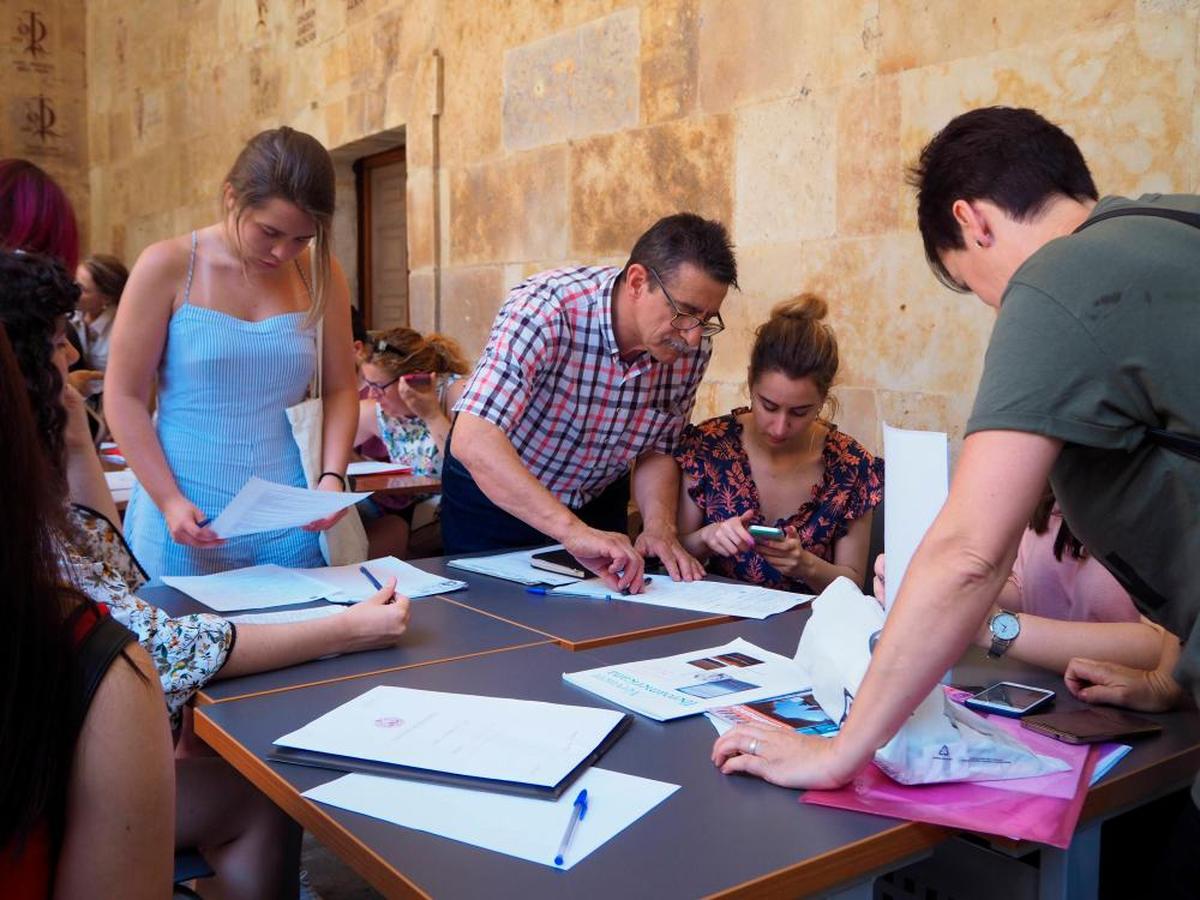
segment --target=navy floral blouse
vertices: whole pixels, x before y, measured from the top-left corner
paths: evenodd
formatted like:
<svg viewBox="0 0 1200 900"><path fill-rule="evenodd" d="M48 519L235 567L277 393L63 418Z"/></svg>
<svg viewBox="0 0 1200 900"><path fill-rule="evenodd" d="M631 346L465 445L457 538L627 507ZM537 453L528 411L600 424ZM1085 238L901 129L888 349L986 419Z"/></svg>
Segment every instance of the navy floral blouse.
<svg viewBox="0 0 1200 900"><path fill-rule="evenodd" d="M737 418L749 410L744 407L687 428L676 453L690 496L702 513L704 524L726 520L750 511L756 512L753 524L768 524L782 528L794 526L804 548L826 561L833 561L835 543L846 534L850 522L864 516L883 500L884 460L874 458L861 444L831 425L823 447L824 474L820 483L813 486L812 498L787 517L767 523L761 513L761 502L742 441L742 426ZM723 576L764 586L806 593L814 593L806 583L783 575L755 550L747 550L733 557L713 557L709 567Z"/></svg>

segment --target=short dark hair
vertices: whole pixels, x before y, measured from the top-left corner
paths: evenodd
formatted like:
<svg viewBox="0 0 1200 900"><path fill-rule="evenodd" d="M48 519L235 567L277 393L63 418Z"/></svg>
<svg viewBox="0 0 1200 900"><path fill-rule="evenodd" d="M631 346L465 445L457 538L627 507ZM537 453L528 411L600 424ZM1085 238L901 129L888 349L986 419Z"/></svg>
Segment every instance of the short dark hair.
<svg viewBox="0 0 1200 900"><path fill-rule="evenodd" d="M989 200L1018 222L1035 218L1053 197L1064 196L1081 202L1099 197L1092 176L1076 143L1063 130L1031 109L994 106L969 111L954 118L928 142L908 174L908 183L917 190L917 217L927 260L939 280L956 291L966 290L950 276L939 256L944 251L964 248L963 234L951 211L955 200Z"/></svg>
<svg viewBox="0 0 1200 900"><path fill-rule="evenodd" d="M737 288L737 265L727 229L719 222L705 219L693 213L679 213L660 219L636 241L622 275L635 263L654 270L662 279L670 279L682 264L689 263L699 268L718 283Z"/></svg>

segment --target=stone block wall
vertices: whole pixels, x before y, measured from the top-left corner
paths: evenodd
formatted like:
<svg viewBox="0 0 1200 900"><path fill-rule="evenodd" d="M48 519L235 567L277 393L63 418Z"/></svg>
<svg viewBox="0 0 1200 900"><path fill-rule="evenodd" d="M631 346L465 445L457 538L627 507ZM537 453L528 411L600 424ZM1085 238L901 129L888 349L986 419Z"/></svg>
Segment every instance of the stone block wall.
<svg viewBox="0 0 1200 900"><path fill-rule="evenodd" d="M88 177L88 134L86 108L86 43L83 0L0 0L0 107L3 111L0 121L0 158L14 157L28 159L47 171L64 188L77 210L83 232L82 243L87 247Z"/></svg>
<svg viewBox="0 0 1200 900"><path fill-rule="evenodd" d="M310 131L335 151L393 129L407 145L410 295L414 326L443 328L477 353L507 288L531 271L571 263L622 260L635 237L659 215L686 208L727 222L739 250L742 291L727 300L722 334L696 413L709 416L745 401L744 370L753 333L774 303L807 288L827 295L842 346L838 423L871 447L878 447L880 421L963 432L992 318L979 301L940 288L924 263L903 170L931 134L958 112L982 104L1031 105L1059 122L1079 140L1103 193L1200 190L1200 117L1196 86L1200 0L1013 0L985 5L958 0L153 0L89 0L87 7L87 178L94 241L133 257L148 242L212 220L221 177L247 136L281 122Z"/></svg>

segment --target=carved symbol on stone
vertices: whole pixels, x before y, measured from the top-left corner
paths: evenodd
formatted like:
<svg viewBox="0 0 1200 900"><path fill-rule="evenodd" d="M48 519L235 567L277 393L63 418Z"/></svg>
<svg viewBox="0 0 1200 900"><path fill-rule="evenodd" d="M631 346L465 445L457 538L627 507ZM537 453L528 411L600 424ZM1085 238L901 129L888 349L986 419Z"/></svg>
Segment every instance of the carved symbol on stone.
<svg viewBox="0 0 1200 900"><path fill-rule="evenodd" d="M22 15L29 17L21 19L17 30L19 38L24 41L23 51L36 59L41 55L46 55L48 52L43 45L48 33L47 27L37 10L25 10Z"/></svg>
<svg viewBox="0 0 1200 900"><path fill-rule="evenodd" d="M269 13L269 0L256 0L258 17L257 22L257 27L266 27L267 23L267 17Z"/></svg>
<svg viewBox="0 0 1200 900"><path fill-rule="evenodd" d="M27 123L23 126L22 131L38 138L44 144L50 139L62 136L53 129L57 119L56 114L50 101L43 94L35 98L30 98L27 102L25 119Z"/></svg>

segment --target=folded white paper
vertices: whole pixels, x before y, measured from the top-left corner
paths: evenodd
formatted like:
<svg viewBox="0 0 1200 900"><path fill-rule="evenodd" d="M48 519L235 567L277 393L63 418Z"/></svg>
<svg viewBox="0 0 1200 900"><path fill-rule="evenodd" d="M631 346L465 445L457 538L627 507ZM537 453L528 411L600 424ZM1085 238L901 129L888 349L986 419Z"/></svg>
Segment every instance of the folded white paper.
<svg viewBox="0 0 1200 900"><path fill-rule="evenodd" d="M465 582L428 573L392 556L371 559L364 563L335 567L326 567L303 570L307 576L327 586L327 598L335 602L358 602L366 599L377 591L360 569L365 568L381 583L389 576L397 579L396 592L409 597L423 597L462 589L467 586Z"/></svg>
<svg viewBox="0 0 1200 900"><path fill-rule="evenodd" d="M887 477L885 482L884 525L886 554L885 608L890 610L910 561L922 539L943 505L948 493L948 442L946 433L898 429L885 424L883 430Z"/></svg>
<svg viewBox="0 0 1200 900"><path fill-rule="evenodd" d="M593 767L587 770L556 802L363 774L350 774L305 792L303 796L318 802L548 866L554 866L554 858L573 809L573 803L580 790L588 790L588 811L575 830L573 842L560 868L569 869L679 789L676 785Z"/></svg>
<svg viewBox="0 0 1200 900"><path fill-rule="evenodd" d="M346 606L319 606L293 610L284 610L275 612L250 614L229 617L229 621L239 625L261 625L288 624L319 619L345 612Z"/></svg>
<svg viewBox="0 0 1200 900"><path fill-rule="evenodd" d="M165 584L183 592L212 609L220 612L294 605L324 598L330 592L327 585L304 574L311 570L294 570L271 563L201 576L165 576L161 579Z"/></svg>

